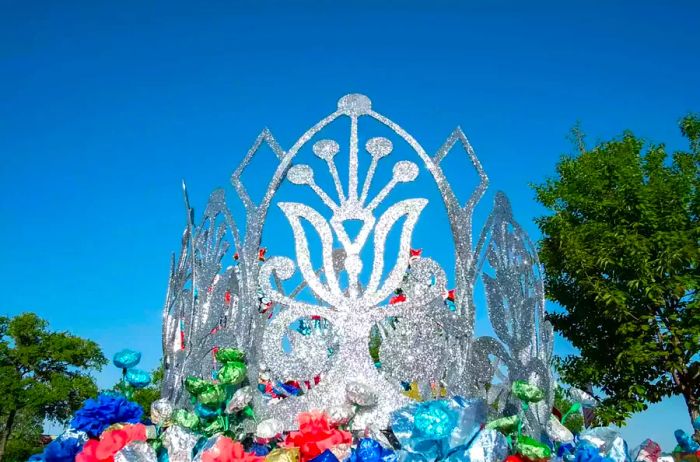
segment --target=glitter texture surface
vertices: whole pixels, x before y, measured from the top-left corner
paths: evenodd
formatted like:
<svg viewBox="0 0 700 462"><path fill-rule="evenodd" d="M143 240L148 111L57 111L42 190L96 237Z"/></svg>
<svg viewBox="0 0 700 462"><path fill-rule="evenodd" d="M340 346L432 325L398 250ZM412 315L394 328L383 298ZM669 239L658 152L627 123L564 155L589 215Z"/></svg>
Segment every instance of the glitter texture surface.
<svg viewBox="0 0 700 462"><path fill-rule="evenodd" d="M501 413L517 404L508 389L514 380L527 380L545 389L545 399L528 410L526 428L535 434L544 432L553 397L551 373L552 331L545 319L542 280L535 248L513 217L507 199L501 193L475 247L471 236L473 211L488 186L488 178L462 130L457 127L436 154L431 156L409 133L372 109L372 102L365 95L349 94L338 100L337 110L306 131L286 152L265 129L232 175L231 182L245 209L244 233L239 230L221 190L213 192L201 223L197 225L185 194L188 219L178 260L174 256L163 318L163 345L165 361L164 396L177 406L187 406L182 384L187 375L210 377L212 351L216 346L236 347L246 352L249 380L256 385L263 376L279 382L296 381L303 383L300 395L273 400L254 389L252 401L257 416L278 419L286 429L294 429L296 414L313 409L331 410L340 418L349 403L347 389L360 386L377 402L358 408L350 423L355 430L386 428L390 413L411 401L402 392L401 382L416 382L424 398L436 384L444 388L449 396L484 397ZM454 244L456 285L453 311L445 306L446 273L435 261L419 257L409 260L412 233L428 201L418 196L391 203L392 191L403 183L428 180L433 179L446 210ZM294 259L276 255L261 263L262 232L271 206L280 208L294 235ZM459 199L445 178L440 162L462 150L478 175L477 185L466 200ZM272 150L278 163L259 202L253 200L241 176L264 144ZM475 338L474 284L481 277L486 290L489 318L496 336ZM320 205L275 200L284 181L317 197ZM395 137L359 135L361 119L385 125ZM376 326L381 330L380 366L375 365L368 351L371 329ZM349 121L349 139L326 135L325 127L337 120ZM394 263L385 261L389 236L398 234L398 251ZM301 333L291 327L306 319L317 319L322 327ZM392 160L397 145L409 145L414 160ZM294 291L285 292L284 285L299 273L304 280ZM404 288L405 300L389 305L388 299L398 287ZM294 160L305 146L314 154L307 164ZM391 172L385 185L373 184L378 172ZM354 237L344 227L349 220L360 225ZM235 265L224 267L224 257L235 253ZM332 182L318 182L321 174L328 175Z"/></svg>

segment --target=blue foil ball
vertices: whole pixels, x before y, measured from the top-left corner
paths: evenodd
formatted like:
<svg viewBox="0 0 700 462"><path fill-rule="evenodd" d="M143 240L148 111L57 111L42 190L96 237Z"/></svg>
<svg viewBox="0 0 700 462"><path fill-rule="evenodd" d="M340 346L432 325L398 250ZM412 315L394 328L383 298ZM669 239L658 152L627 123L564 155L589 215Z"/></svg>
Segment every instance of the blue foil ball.
<svg viewBox="0 0 700 462"><path fill-rule="evenodd" d="M439 401L428 402L416 412L414 419L415 427L425 435L435 439L440 439L445 437L451 433L454 428L456 423L451 416L450 411Z"/></svg>
<svg viewBox="0 0 700 462"><path fill-rule="evenodd" d="M140 361L141 357L141 353L133 350L128 349L124 349L116 353L113 358L113 362L116 367L123 369L128 369L133 367L137 365Z"/></svg>
<svg viewBox="0 0 700 462"><path fill-rule="evenodd" d="M127 382L135 388L139 389L147 386L151 383L151 378L149 373L139 369L132 368L128 369L125 377Z"/></svg>

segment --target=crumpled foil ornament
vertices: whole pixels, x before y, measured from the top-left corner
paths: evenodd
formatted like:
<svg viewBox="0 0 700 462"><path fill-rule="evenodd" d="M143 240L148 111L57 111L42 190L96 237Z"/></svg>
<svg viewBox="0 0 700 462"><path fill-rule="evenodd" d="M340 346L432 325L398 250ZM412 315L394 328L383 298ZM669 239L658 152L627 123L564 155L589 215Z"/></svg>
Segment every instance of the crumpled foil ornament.
<svg viewBox="0 0 700 462"><path fill-rule="evenodd" d="M598 449L601 455L608 457L617 462L628 462L631 460L628 449L627 444L617 431L609 427L598 427L584 430L579 436L579 440L588 442Z"/></svg>
<svg viewBox="0 0 700 462"><path fill-rule="evenodd" d="M327 449L319 455L308 461L309 462L340 462L339 458L334 454L331 450Z"/></svg>
<svg viewBox="0 0 700 462"><path fill-rule="evenodd" d="M224 384L239 385L246 377L247 366L243 363L237 362L232 362L223 365L217 373L217 377L220 382Z"/></svg>
<svg viewBox="0 0 700 462"><path fill-rule="evenodd" d="M367 407L375 405L377 401L377 396L369 387L364 384L357 382L349 382L346 387L346 396L348 401L353 404L363 407Z"/></svg>
<svg viewBox="0 0 700 462"><path fill-rule="evenodd" d="M339 461L343 461L347 460L350 456L352 449L351 444L340 444L328 449Z"/></svg>
<svg viewBox="0 0 700 462"><path fill-rule="evenodd" d="M157 456L155 451L146 441L132 441L114 455L114 462L157 462Z"/></svg>
<svg viewBox="0 0 700 462"><path fill-rule="evenodd" d="M348 462L393 462L397 460L397 457L395 452L382 446L379 442L371 438L364 438L358 441L356 448L354 448Z"/></svg>
<svg viewBox="0 0 700 462"><path fill-rule="evenodd" d="M465 451L461 453L457 452L445 459L446 462L460 462L464 461L475 462L502 462L509 454L508 442L505 436L496 430L487 430L482 430Z"/></svg>
<svg viewBox="0 0 700 462"><path fill-rule="evenodd" d="M215 357L217 361L225 364L233 362L237 362L241 363L245 361L245 356L244 352L238 349L234 348L221 348L216 351Z"/></svg>
<svg viewBox="0 0 700 462"><path fill-rule="evenodd" d="M444 458L451 454L466 450L467 446L478 433L486 419L487 409L484 400L472 399L468 400L460 397L456 397L446 400L437 400L411 404L393 412L391 416L391 427L403 450L411 455L405 460L428 462L433 462Z"/></svg>
<svg viewBox="0 0 700 462"><path fill-rule="evenodd" d="M519 435L515 443L515 446L517 453L530 460L536 460L549 459L551 455L551 449L543 443L530 437L523 435Z"/></svg>
<svg viewBox="0 0 700 462"><path fill-rule="evenodd" d="M265 458L265 462L300 462L300 455L299 448L278 448L271 451Z"/></svg>
<svg viewBox="0 0 700 462"><path fill-rule="evenodd" d="M572 441L574 440L574 436L572 432L566 427L552 414L546 426L546 432L550 439L555 442L562 443Z"/></svg>
<svg viewBox="0 0 700 462"><path fill-rule="evenodd" d="M282 434L284 430L284 427L281 421L275 418L271 418L262 421L258 423L255 432L255 437L263 439L268 440L276 437Z"/></svg>
<svg viewBox="0 0 700 462"><path fill-rule="evenodd" d="M193 450L200 438L199 436L188 430L182 427L176 425L167 428L163 434L162 439L163 445L167 450L170 462L187 462L191 460Z"/></svg>
<svg viewBox="0 0 700 462"><path fill-rule="evenodd" d="M695 452L700 450L700 445L692 439L692 437L685 432L685 431L681 429L677 429L674 433L675 438L682 452Z"/></svg>
<svg viewBox="0 0 700 462"><path fill-rule="evenodd" d="M192 429L199 423L199 419L197 415L190 411L183 409L176 409L172 415L172 419L174 423L185 428Z"/></svg>
<svg viewBox="0 0 700 462"><path fill-rule="evenodd" d="M530 384L526 381L518 380L514 381L511 388L514 395L515 395L522 401L526 403L533 403L541 401L544 397L544 391L538 387Z"/></svg>
<svg viewBox="0 0 700 462"><path fill-rule="evenodd" d="M568 389L568 394L572 401L580 403L583 407L594 407L597 403L594 397L585 391L581 390L577 388L572 387Z"/></svg>
<svg viewBox="0 0 700 462"><path fill-rule="evenodd" d="M485 428L488 429L493 429L498 431L506 435L513 433L517 431L520 420L519 415L512 415L499 418L488 423Z"/></svg>
<svg viewBox="0 0 700 462"><path fill-rule="evenodd" d="M353 405L346 404L330 407L327 411L329 422L332 426L342 426L347 425L350 420L354 417L356 412L355 407L351 406Z"/></svg>
<svg viewBox="0 0 700 462"><path fill-rule="evenodd" d="M162 425L169 420L172 415L174 410L172 404L166 398L162 398L155 401L151 404L151 420L154 424L158 425Z"/></svg>
<svg viewBox="0 0 700 462"><path fill-rule="evenodd" d="M123 369L127 369L131 368L135 366L140 362L141 356L140 352L128 349L123 349L115 354L113 357L113 362L116 367Z"/></svg>
<svg viewBox="0 0 700 462"><path fill-rule="evenodd" d="M646 439L637 447L631 452L634 462L657 462L662 452L661 447L657 443L650 439Z"/></svg>
<svg viewBox="0 0 700 462"><path fill-rule="evenodd" d="M144 388L151 383L151 377L149 373L140 369L132 368L127 370L125 378L128 383L135 388L139 389Z"/></svg>
<svg viewBox="0 0 700 462"><path fill-rule="evenodd" d="M241 410L245 408L250 402L252 400L253 394L252 388L250 386L246 386L236 390L226 407L226 412L230 414Z"/></svg>

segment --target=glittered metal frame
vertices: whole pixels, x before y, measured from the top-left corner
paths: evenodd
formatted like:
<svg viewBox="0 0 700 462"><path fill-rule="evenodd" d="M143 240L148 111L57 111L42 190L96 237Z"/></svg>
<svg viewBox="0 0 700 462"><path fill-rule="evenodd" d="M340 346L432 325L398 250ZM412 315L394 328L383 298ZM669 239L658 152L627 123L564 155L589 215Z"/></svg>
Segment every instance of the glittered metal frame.
<svg viewBox="0 0 700 462"><path fill-rule="evenodd" d="M163 394L178 405L186 405L182 384L186 375L206 376L212 372L211 353L216 346L236 346L248 355L250 382L257 383L261 376L309 383L321 375L319 385L304 387L302 395L274 401L260 393L253 400L258 415L279 417L287 428L294 428L297 412L312 409L330 409L347 403L347 389L360 384L373 391L377 404L360 408L352 423L354 429L387 427L389 412L409 402L399 382L414 381L425 394L438 382L451 395L484 396L502 413L515 403L508 390L512 380L527 379L545 388L546 400L528 411L527 423L532 433L541 433L552 401L550 362L552 349L552 327L545 321L542 282L536 252L523 230L514 221L506 197L500 195L475 247L472 241L472 212L488 187L488 178L462 130L457 127L436 154L431 157L413 137L395 123L373 110L367 96L352 94L339 99L337 110L306 131L287 152L281 148L267 129L263 131L231 177L232 184L245 209L245 232L241 234L220 190L213 193L201 224L196 226L187 200L188 222L179 259L173 262L163 318L163 345L165 360ZM436 262L421 257L408 262L412 230L428 200L414 197L391 205L377 218L377 209L397 184L414 181L422 167L432 176L446 209L455 247L455 310L447 310L444 301L446 275ZM311 189L325 206L322 212L305 203L277 202L294 232L296 260L276 255L261 265L259 251L265 219L278 189L284 181ZM365 178L359 178L358 119L370 118L381 123L412 148L422 165L403 160L393 163L391 181L372 199L368 198L373 175L394 149L392 141L383 137L370 138L363 148L371 157ZM312 166L293 163L299 152L329 124L340 117L350 119L347 184L342 183L335 160L341 150L337 140L321 139L312 144L313 153L325 163L335 188L330 193L316 183ZM440 164L459 145L478 174L478 185L462 203L448 183ZM280 161L260 202L254 202L241 179L244 171L265 143ZM475 311L473 292L478 277L482 278L487 294L488 312L496 336L474 338ZM291 324L312 316L332 327L332 335L295 336L290 350L282 344ZM382 329L381 372L372 362L367 348L371 327L386 325L387 319L399 320L397 329ZM383 279L386 237L394 225L402 227L397 262ZM288 295L283 292L283 281L290 278L298 268L316 301L298 298L299 288ZM359 277L363 264L360 253L367 244L374 248L371 275L364 285ZM359 235L352 240L342 225L345 220L361 220ZM408 296L402 302L386 305L387 297L401 284ZM305 232L309 225L320 237L321 249L311 249ZM223 257L234 250L238 264L223 268ZM311 252L321 252L322 268L313 268ZM260 312L271 305L277 306L271 319ZM334 355L327 355L328 342L333 342ZM347 284L340 284L340 273L345 273Z"/></svg>

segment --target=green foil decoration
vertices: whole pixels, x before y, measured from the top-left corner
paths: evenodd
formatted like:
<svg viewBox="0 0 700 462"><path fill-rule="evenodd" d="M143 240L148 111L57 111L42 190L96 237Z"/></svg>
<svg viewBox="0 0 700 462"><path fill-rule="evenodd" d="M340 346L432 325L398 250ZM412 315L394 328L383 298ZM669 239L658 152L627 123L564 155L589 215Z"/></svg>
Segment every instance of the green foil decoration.
<svg viewBox="0 0 700 462"><path fill-rule="evenodd" d="M211 435L222 432L225 427L225 422L223 417L219 416L209 424L202 429L205 433Z"/></svg>
<svg viewBox="0 0 700 462"><path fill-rule="evenodd" d="M513 416L508 416L497 419L490 422L486 425L486 429L493 429L498 431L505 435L512 434L518 430L518 426L520 422L520 418L516 415L511 415Z"/></svg>
<svg viewBox="0 0 700 462"><path fill-rule="evenodd" d="M198 401L203 404L211 408L216 407L220 405L225 401L226 397L225 389L223 387L209 383L207 383L200 392L197 396Z"/></svg>
<svg viewBox="0 0 700 462"><path fill-rule="evenodd" d="M196 397L207 387L211 385L210 383L203 379L193 376L188 376L185 381L185 387L188 392L192 395Z"/></svg>
<svg viewBox="0 0 700 462"><path fill-rule="evenodd" d="M226 364L233 362L243 362L245 358L245 354L240 350L233 348L222 348L217 351L215 356L217 361Z"/></svg>
<svg viewBox="0 0 700 462"><path fill-rule="evenodd" d="M532 385L525 381L519 380L512 383L512 392L522 401L526 403L533 403L541 401L544 397L544 391L536 386Z"/></svg>
<svg viewBox="0 0 700 462"><path fill-rule="evenodd" d="M522 435L517 438L516 448L518 453L531 460L549 459L551 456L551 450L547 445L527 436Z"/></svg>
<svg viewBox="0 0 700 462"><path fill-rule="evenodd" d="M189 411L182 409L176 409L173 414L172 419L174 423L181 426L185 428L192 429L198 425L199 421L197 416L193 413Z"/></svg>
<svg viewBox="0 0 700 462"><path fill-rule="evenodd" d="M246 367L244 363L236 362L231 362L223 365L219 370L217 374L217 377L220 382L224 384L237 385L241 383L246 377Z"/></svg>

